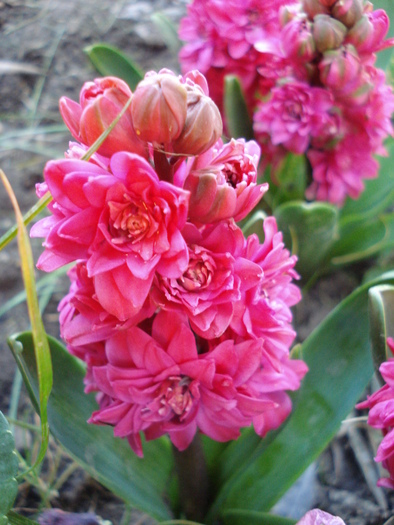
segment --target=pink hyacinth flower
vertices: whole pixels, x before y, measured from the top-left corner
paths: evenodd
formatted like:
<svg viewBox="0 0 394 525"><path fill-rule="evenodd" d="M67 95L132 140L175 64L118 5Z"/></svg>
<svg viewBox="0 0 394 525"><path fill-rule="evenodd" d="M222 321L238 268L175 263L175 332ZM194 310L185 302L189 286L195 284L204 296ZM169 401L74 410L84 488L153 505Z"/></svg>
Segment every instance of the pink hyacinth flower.
<svg viewBox="0 0 394 525"><path fill-rule="evenodd" d="M62 97L59 102L60 111L64 121L74 138L86 145L91 146L115 119L132 96L132 92L123 80L113 77L98 78L92 82L86 82L83 86L80 93L80 104L66 97ZM99 149L99 153L109 157L116 152L121 151L133 152L143 156L147 154L146 145L138 137L133 127L130 111L126 111Z"/></svg>
<svg viewBox="0 0 394 525"><path fill-rule="evenodd" d="M305 83L296 81L292 81L273 89L271 99L267 102L261 104L254 117L254 128L257 134L262 133L268 133L274 146L282 145L291 152L298 154L304 153L307 149L312 138L319 137L322 133L326 136L331 128L333 134L336 130L335 120L332 115L333 109L333 99L329 91L316 87L312 87Z"/></svg>
<svg viewBox="0 0 394 525"><path fill-rule="evenodd" d="M261 78L263 68L267 68L267 76L263 75L266 80L275 72L270 68L273 63L270 59L270 55L280 53L279 47L276 42L280 29L278 11L283 4L294 4L295 0L276 0L268 2L261 2L254 0L243 2L236 0L225 2L221 0L194 0L188 7L188 15L180 22L179 37L186 42L179 55L182 70L186 71L196 68L206 75L210 87L211 95L218 106L222 109L223 91L223 79L225 74L235 74L241 80L251 114L256 89ZM265 87L266 93L273 84L271 79Z"/></svg>
<svg viewBox="0 0 394 525"><path fill-rule="evenodd" d="M369 408L368 423L371 427L381 429L384 437L378 448L375 461L382 462L383 467L387 469L389 473L389 477L379 479L378 486L394 489L394 358L390 358L381 364L379 370L386 384L376 392L369 396L366 401L358 404L355 408L362 409ZM387 344L394 355L394 339L388 337Z"/></svg>
<svg viewBox="0 0 394 525"><path fill-rule="evenodd" d="M225 441L239 437L240 428L250 425L252 417L272 407L274 403L260 394L255 395L253 388L248 388L248 381L259 367L261 346L256 340L234 345L234 341L225 341L208 353L198 354L194 336L184 316L167 312L160 312L153 321L151 335L137 327L118 332L106 342L107 365L94 367L93 374L97 386L104 396L100 409L92 415L90 422L98 424L109 424L113 426L115 436L126 437L135 452L142 457L140 432L144 432L146 440L155 439L166 433L178 450L184 450L191 442L197 430L218 441Z"/></svg>
<svg viewBox="0 0 394 525"><path fill-rule="evenodd" d="M330 202L341 206L348 195L353 198L357 198L364 188L363 179L376 178L378 170L378 162L373 158L371 145L367 137L349 134L332 149L322 150L309 149L307 155L313 169L313 181L306 193L307 198Z"/></svg>
<svg viewBox="0 0 394 525"><path fill-rule="evenodd" d="M340 518L332 515L319 509L313 509L303 516L299 522L295 525L345 525L344 521Z"/></svg>
<svg viewBox="0 0 394 525"><path fill-rule="evenodd" d="M60 313L59 318L61 337L69 346L71 352L81 357L76 349L82 346L106 340L117 331L139 323L152 316L156 308L148 296L143 306L136 315L128 318L126 322L120 322L118 318L106 311L98 301L94 286L93 278L89 277L85 263L79 262L68 273L71 283L69 292L61 301L58 308ZM84 359L89 365L89 360Z"/></svg>
<svg viewBox="0 0 394 525"><path fill-rule="evenodd" d="M231 221L224 221L205 229L201 232L192 225L188 225L183 231L189 252L189 262L188 266L182 275L176 278L156 277L152 291L152 298L163 310L179 311L185 313L188 317L192 328L197 334L206 339L219 338L228 327L233 315L235 302L240 299L241 288L247 283L258 284L260 279L261 270L258 265L245 260L240 257L244 242L242 231Z"/></svg>
<svg viewBox="0 0 394 525"><path fill-rule="evenodd" d="M190 192L189 217L191 221L205 224L231 218L238 222L244 218L257 204L268 189L268 183L257 185L257 168L260 155L260 147L253 141L246 142L242 139L233 139L224 146L221 140L207 152L194 160L183 187Z"/></svg>
<svg viewBox="0 0 394 525"><path fill-rule="evenodd" d="M186 244L180 232L186 221L189 195L185 191L159 179L152 167L142 158L134 154L122 152L112 156L110 166L112 174L89 162L67 159L48 163L45 172L46 185L54 200L50 207L53 215L38 222L31 230L32 236L45 237L45 251L39 258L38 267L46 271L51 271L66 263L81 259L86 261L89 276L93 278L97 297L103 308L123 321L137 313L144 303L149 292L155 271L167 277L179 277L188 265L188 253Z"/></svg>

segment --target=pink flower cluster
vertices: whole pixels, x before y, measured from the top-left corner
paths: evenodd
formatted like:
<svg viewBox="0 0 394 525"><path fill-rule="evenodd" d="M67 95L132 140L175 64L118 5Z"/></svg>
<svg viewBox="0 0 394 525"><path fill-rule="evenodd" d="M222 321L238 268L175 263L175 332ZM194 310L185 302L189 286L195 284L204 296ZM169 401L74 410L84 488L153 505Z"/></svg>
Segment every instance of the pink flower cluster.
<svg viewBox="0 0 394 525"><path fill-rule="evenodd" d="M341 205L347 196L356 199L364 188L363 179L376 177L379 166L373 155L386 153L383 143L388 136L393 134L391 116L394 110L394 97L391 87L386 84L384 72L374 66L377 52L393 44L392 40L384 41L389 25L387 14L381 9L374 11L371 3L360 0L274 0L267 2L233 0L229 3L222 0L194 0L189 8L187 17L182 20L179 33L185 44L180 53L181 66L186 70L198 66L213 87L214 100L220 105L223 97L223 80L226 74L237 75L242 83L250 113L253 118L256 137L262 148L264 163L271 163L274 173L287 153L306 154L312 169L312 180L305 195L309 199L325 200Z"/></svg>
<svg viewBox="0 0 394 525"><path fill-rule="evenodd" d="M288 351L294 337L290 307L300 300L300 291L292 282L297 276L294 269L296 261L285 248L273 216L264 220L263 244L255 234L246 238L236 222L246 217L267 190L267 184L257 184L257 168L260 152L255 141L233 140L225 144L221 141L222 123L218 109L209 97L205 78L195 70L179 78L168 70L148 73L133 94L120 79L106 78L83 85L79 104L64 97L60 102L62 116L77 142L71 143L65 159L48 162L44 174L45 181L38 186L38 195L52 194L51 215L34 224L31 235L45 238L45 250L38 260L38 268L50 272L66 263L77 262L69 273L72 288L59 306L61 333L71 352L87 363L86 391L96 391L99 407L89 422L114 426L114 435L127 438L133 450L142 457L141 431L148 441L167 434L179 450L187 448L197 430L220 442L238 438L241 429L253 425L259 436L280 425L288 415L292 405L285 391L297 389L308 367L301 361L290 359ZM130 99L130 106L100 148L87 160L81 158Z"/></svg>
<svg viewBox="0 0 394 525"><path fill-rule="evenodd" d="M369 408L368 423L373 428L381 429L384 437L378 448L375 461L382 462L384 468L388 470L389 474L389 478L381 478L377 485L394 489L394 358L389 358L386 362L382 363L379 370L386 384L376 392L369 396L366 401L358 404L356 408L363 409ZM394 355L394 339L388 337L387 344Z"/></svg>

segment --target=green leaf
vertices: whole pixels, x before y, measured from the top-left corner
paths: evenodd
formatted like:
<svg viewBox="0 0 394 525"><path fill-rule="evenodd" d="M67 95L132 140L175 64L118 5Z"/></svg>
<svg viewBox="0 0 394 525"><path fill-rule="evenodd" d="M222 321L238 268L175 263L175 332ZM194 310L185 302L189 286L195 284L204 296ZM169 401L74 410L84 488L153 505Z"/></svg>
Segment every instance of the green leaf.
<svg viewBox="0 0 394 525"><path fill-rule="evenodd" d="M13 436L8 423L2 412L0 410L0 518L6 523L4 516L12 507L18 491L18 485L15 477L18 472L18 460L15 451L15 444Z"/></svg>
<svg viewBox="0 0 394 525"><path fill-rule="evenodd" d="M287 423L270 444L264 448L259 456L251 453L251 458L245 458L242 467L236 469L222 486L207 518L207 523L213 523L221 513L231 509L241 509L267 512L291 486L300 475L321 453L338 430L342 422L357 402L373 373L373 367L369 339L368 306L368 291L370 287L380 284L394 284L394 272L389 272L380 278L357 289L336 307L302 344L302 355L309 368L308 372L296 397L294 409ZM237 443L232 449L233 454L237 455Z"/></svg>
<svg viewBox="0 0 394 525"><path fill-rule="evenodd" d="M273 180L269 180L270 186L270 192L274 193L272 204L272 208L275 210L278 206L288 201L303 200L307 182L307 174L308 164L305 155L297 155L289 152L275 169L275 175L270 177Z"/></svg>
<svg viewBox="0 0 394 525"><path fill-rule="evenodd" d="M374 218L380 213L386 210L392 203L394 199L394 171L393 167L394 149L394 138L390 137L385 144L389 156L379 158L380 167L378 177L365 181L365 189L357 200L348 198L344 206L340 211L340 223L344 224L348 222L366 221L367 219Z"/></svg>
<svg viewBox="0 0 394 525"><path fill-rule="evenodd" d="M296 269L305 280L318 270L334 240L336 233L338 213L337 208L329 204L323 203L306 203L297 201L284 204L279 207L275 210L275 216L277 220L279 230L283 232L284 241L286 245L298 258Z"/></svg>
<svg viewBox="0 0 394 525"><path fill-rule="evenodd" d="M125 81L133 91L143 77L143 74L139 67L125 54L120 50L113 46L106 44L95 44L85 48L84 51L87 55L99 73L104 76L115 76Z"/></svg>
<svg viewBox="0 0 394 525"><path fill-rule="evenodd" d="M182 45L179 39L176 25L162 13L159 12L152 15L152 19L156 26L159 30L168 49L173 55L177 55Z"/></svg>
<svg viewBox="0 0 394 525"><path fill-rule="evenodd" d="M254 138L252 123L249 115L247 106L239 79L233 75L226 75L224 81L224 110L226 123L228 130L230 136L236 138L245 138L246 140L250 140Z"/></svg>
<svg viewBox="0 0 394 525"><path fill-rule="evenodd" d="M387 285L381 285L370 288L369 292L369 305L370 323L372 350L373 359L376 370L378 370L380 365L392 354L388 351L386 340L389 335L394 336L394 318L392 314L394 311L394 287Z"/></svg>
<svg viewBox="0 0 394 525"><path fill-rule="evenodd" d="M387 213L369 221L357 222L350 222L346 223L339 228L339 239L335 242L330 250L330 261L332 265L337 266L351 263L371 257L388 248L394 246L394 213Z"/></svg>
<svg viewBox="0 0 394 525"><path fill-rule="evenodd" d="M29 318L32 328L33 347L35 354L37 364L38 386L39 393L38 395L39 409L41 424L41 444L36 458L34 464L31 468L38 466L44 458L47 449L49 438L49 429L47 417L47 402L52 386L52 367L49 348L39 306L36 288L35 277L35 270L33 256L29 238L19 206L10 184L4 172L0 169L0 176L12 203L16 218L18 229L17 236L23 281L26 292L26 296Z"/></svg>
<svg viewBox="0 0 394 525"><path fill-rule="evenodd" d="M112 428L91 425L86 422L90 416L98 407L92 394L88 395L83 392L84 367L78 360L69 354L59 342L48 336L52 356L54 375L54 385L48 404L48 418L51 432L60 442L75 460L91 475L127 503L144 511L159 519L171 518L171 514L162 499L165 493L172 467L172 453L169 441L164 438L144 444L145 459L138 458L125 440L113 437ZM30 332L25 332L9 338L9 344L32 397L33 404L37 405L37 379L35 359L32 344L32 336Z"/></svg>
<svg viewBox="0 0 394 525"><path fill-rule="evenodd" d="M7 515L10 524L13 525L40 525L35 521L24 516L18 514L12 511L10 511Z"/></svg>
<svg viewBox="0 0 394 525"><path fill-rule="evenodd" d="M267 513L252 511L235 509L231 509L224 512L221 517L225 525L295 525L297 521Z"/></svg>

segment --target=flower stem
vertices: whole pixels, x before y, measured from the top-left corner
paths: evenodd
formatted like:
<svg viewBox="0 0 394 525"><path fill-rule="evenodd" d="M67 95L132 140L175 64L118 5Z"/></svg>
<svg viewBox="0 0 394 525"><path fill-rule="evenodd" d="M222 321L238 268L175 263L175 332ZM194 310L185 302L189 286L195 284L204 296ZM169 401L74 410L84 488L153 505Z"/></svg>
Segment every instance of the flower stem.
<svg viewBox="0 0 394 525"><path fill-rule="evenodd" d="M202 521L206 513L208 506L209 487L208 480L208 474L203 450L200 435L196 434L192 442L187 449L181 452L173 446L176 472L178 476L179 484L180 500L182 503L183 510L187 519L195 521Z"/></svg>

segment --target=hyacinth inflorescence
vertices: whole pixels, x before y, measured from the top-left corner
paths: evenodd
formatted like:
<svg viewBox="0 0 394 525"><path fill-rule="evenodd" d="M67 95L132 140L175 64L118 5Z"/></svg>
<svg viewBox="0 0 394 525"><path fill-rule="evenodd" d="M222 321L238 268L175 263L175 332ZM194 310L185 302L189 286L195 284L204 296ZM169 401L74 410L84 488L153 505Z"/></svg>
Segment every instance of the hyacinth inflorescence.
<svg viewBox="0 0 394 525"><path fill-rule="evenodd" d="M328 201L341 206L347 196L357 199L364 187L363 180L377 176L378 164L373 155L385 155L384 140L394 132L390 121L394 106L394 98L391 87L386 84L384 72L375 66L376 52L393 45L393 39L384 41L390 24L387 15L383 9L374 10L371 2L364 0L230 0L193 0L186 17L181 22L179 34L185 44L180 53L181 65L186 70L197 66L207 77L214 100L221 106L223 98L223 80L226 74L237 75L242 83L248 108L253 119L255 135L262 148L263 161L273 166L273 176L288 152L306 155L311 166L312 180L306 192L306 198Z"/></svg>
<svg viewBox="0 0 394 525"><path fill-rule="evenodd" d="M257 184L257 168L260 152L256 142L239 139L223 143L221 115L209 95L205 77L196 70L179 77L170 71L149 72L132 93L124 82L115 78L98 79L83 86L79 103L63 97L59 103L62 115L76 142L71 142L64 159L48 162L44 174L45 181L37 186L38 196L51 193L50 215L32 226L32 236L45 237L44 250L37 267L50 272L67 263L76 262L70 271L71 289L59 306L61 333L71 352L87 363L86 390L97 392L98 410L92 414L91 423L112 425L116 436L127 438L133 450L142 457L141 431L149 441L167 433L178 450L186 449L198 430L218 442L237 438L242 428L253 425L259 436L280 425L288 415L292 405L285 391L297 389L307 369L302 361L289 359L289 349L295 336L290 308L301 299L296 285L295 258L285 249L274 217L265 218L261 240L254 234L246 238L236 222L247 217L267 190L267 184ZM129 101L131 105L90 160L83 159L88 149Z"/></svg>
<svg viewBox="0 0 394 525"><path fill-rule="evenodd" d="M382 462L383 467L388 470L389 478L381 478L377 485L394 489L394 358L390 358L381 364L379 370L386 384L376 392L369 396L366 401L358 404L356 408L363 409L369 409L368 422L370 426L381 430L384 436L382 441L378 448L375 461ZM388 338L387 343L390 350L394 355L394 338Z"/></svg>

